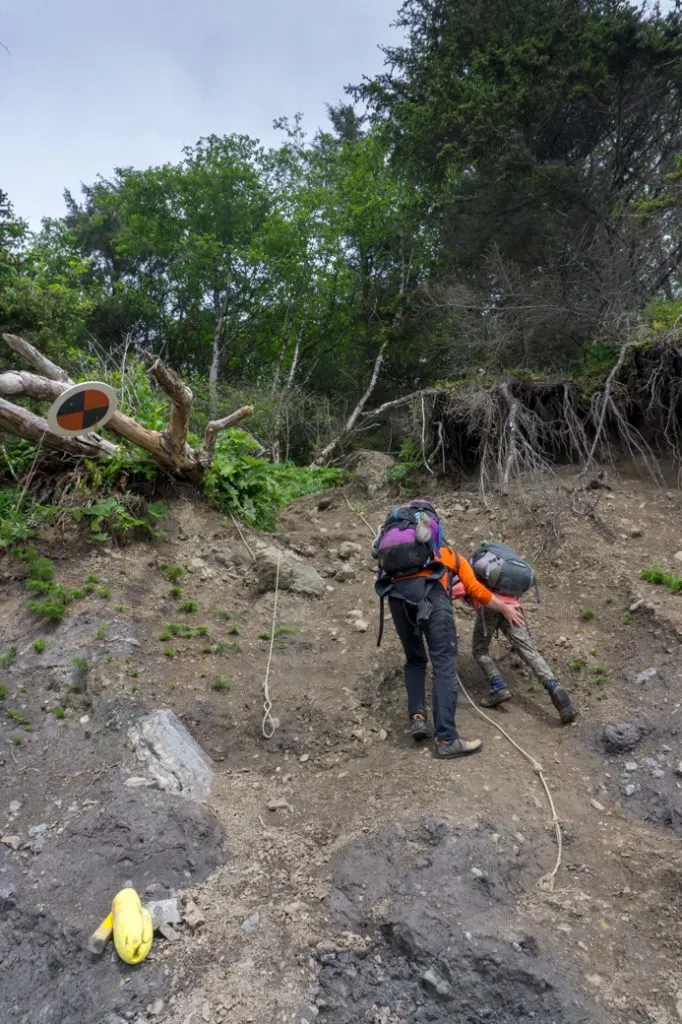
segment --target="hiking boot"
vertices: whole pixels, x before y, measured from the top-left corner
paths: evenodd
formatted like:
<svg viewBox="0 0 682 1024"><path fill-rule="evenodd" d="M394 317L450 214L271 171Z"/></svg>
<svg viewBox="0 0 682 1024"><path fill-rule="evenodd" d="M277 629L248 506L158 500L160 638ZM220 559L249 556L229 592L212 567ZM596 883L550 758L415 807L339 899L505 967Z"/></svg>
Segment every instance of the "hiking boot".
<svg viewBox="0 0 682 1024"><path fill-rule="evenodd" d="M418 742L430 737L431 733L424 714L418 713L412 716L411 715L410 724L411 734L413 739Z"/></svg>
<svg viewBox="0 0 682 1024"><path fill-rule="evenodd" d="M575 720L576 716L576 712L573 707L570 696L566 690L556 683L554 688L549 691L551 700L554 706L560 714L561 721L564 725L569 724Z"/></svg>
<svg viewBox="0 0 682 1024"><path fill-rule="evenodd" d="M499 688L490 690L489 693L480 700L480 706L487 708L494 708L512 699L512 695L508 687L506 686Z"/></svg>
<svg viewBox="0 0 682 1024"><path fill-rule="evenodd" d="M451 759L470 755L482 749L482 743L480 739L470 741L460 737L449 742L437 741L435 747L435 756L440 759Z"/></svg>

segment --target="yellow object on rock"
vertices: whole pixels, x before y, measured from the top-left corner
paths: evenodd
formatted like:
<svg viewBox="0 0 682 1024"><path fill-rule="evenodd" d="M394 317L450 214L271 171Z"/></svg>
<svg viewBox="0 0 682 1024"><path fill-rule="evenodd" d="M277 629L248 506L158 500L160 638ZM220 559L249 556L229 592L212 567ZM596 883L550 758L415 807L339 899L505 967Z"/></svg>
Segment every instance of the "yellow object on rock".
<svg viewBox="0 0 682 1024"><path fill-rule="evenodd" d="M151 916L147 908L142 906L138 893L133 888L125 888L118 893L112 902L113 936L114 944L119 957L128 964L138 964L147 956L152 946L153 938L153 926Z"/></svg>

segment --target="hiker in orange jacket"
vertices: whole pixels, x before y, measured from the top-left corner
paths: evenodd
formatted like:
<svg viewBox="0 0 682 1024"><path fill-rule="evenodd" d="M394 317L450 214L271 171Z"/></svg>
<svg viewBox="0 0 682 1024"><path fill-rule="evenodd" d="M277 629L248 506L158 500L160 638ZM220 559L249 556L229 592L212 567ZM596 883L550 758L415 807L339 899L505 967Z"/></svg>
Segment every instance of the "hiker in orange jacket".
<svg viewBox="0 0 682 1024"><path fill-rule="evenodd" d="M559 714L562 724L567 725L575 720L576 713L569 693L557 680L554 672L541 654L528 628L520 599L496 594L497 600L518 613L519 621L512 622L508 616L500 614L492 603L480 602L464 585L461 581L450 590L453 600L464 599L477 610L472 642L472 654L488 682L489 690L479 703L486 708L495 708L512 699L512 695L508 685L490 654L490 643L500 629L508 640L512 649L527 665L542 684Z"/></svg>
<svg viewBox="0 0 682 1024"><path fill-rule="evenodd" d="M372 551L380 566L375 589L382 600L382 623L379 640L383 626L383 601L387 596L392 618L405 655L404 677L407 694L411 733L416 742L430 737L425 704L425 685L427 662L425 639L433 669L432 707L435 731L435 753L438 758L453 758L475 753L482 748L481 739L467 740L458 735L455 723L458 690L457 681L457 638L450 591L453 575L458 577L466 593L514 625L522 621L518 611L502 602L477 580L467 560L442 542L442 529L434 506L424 499L416 499L391 514L376 538ZM419 523L433 529L433 540L419 541Z"/></svg>

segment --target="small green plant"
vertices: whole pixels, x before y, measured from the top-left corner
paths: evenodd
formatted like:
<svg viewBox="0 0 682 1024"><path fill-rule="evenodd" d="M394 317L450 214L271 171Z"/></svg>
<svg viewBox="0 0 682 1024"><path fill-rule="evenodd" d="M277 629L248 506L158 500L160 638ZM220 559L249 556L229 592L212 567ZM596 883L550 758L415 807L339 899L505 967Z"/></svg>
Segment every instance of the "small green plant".
<svg viewBox="0 0 682 1024"><path fill-rule="evenodd" d="M682 577L670 572L666 572L658 565L648 569L642 569L640 573L640 577L650 584L665 586L672 594L677 594L682 592Z"/></svg>
<svg viewBox="0 0 682 1024"><path fill-rule="evenodd" d="M616 598L611 595L608 595L608 596L604 598L604 605L608 606L612 605L616 603Z"/></svg>
<svg viewBox="0 0 682 1024"><path fill-rule="evenodd" d="M48 595L41 599L33 599L28 602L28 609L33 613L51 622L60 622L64 616L68 605L71 601L71 594L63 587L56 585Z"/></svg>
<svg viewBox="0 0 682 1024"><path fill-rule="evenodd" d="M95 585L91 583L86 583L82 589L84 595L90 595L94 593L96 589Z"/></svg>
<svg viewBox="0 0 682 1024"><path fill-rule="evenodd" d="M589 653L592 657L596 657L597 655L597 649L595 648L591 648L589 652Z"/></svg>
<svg viewBox="0 0 682 1024"><path fill-rule="evenodd" d="M132 670L130 674L132 678L138 678L139 676L139 671L135 670Z"/></svg>
<svg viewBox="0 0 682 1024"><path fill-rule="evenodd" d="M238 636L240 635L240 631L236 626L234 627L233 627L228 631L230 636Z"/></svg>
<svg viewBox="0 0 682 1024"><path fill-rule="evenodd" d="M214 691L221 692L228 690L232 684L232 680L228 677L218 677L212 682L211 686Z"/></svg>
<svg viewBox="0 0 682 1024"><path fill-rule="evenodd" d="M87 577L85 581L87 585L95 585L99 583L99 579L97 575L92 574Z"/></svg>
<svg viewBox="0 0 682 1024"><path fill-rule="evenodd" d="M572 660L569 664L570 669L575 672L579 672L584 668L586 663L583 659L576 658Z"/></svg>
<svg viewBox="0 0 682 1024"><path fill-rule="evenodd" d="M579 617L584 621L589 621L594 618L594 612L591 608L587 607L581 607L579 610Z"/></svg>
<svg viewBox="0 0 682 1024"><path fill-rule="evenodd" d="M72 665L77 668L83 671L89 671L89 663L85 658L81 657L76 657L72 659Z"/></svg>
<svg viewBox="0 0 682 1024"><path fill-rule="evenodd" d="M0 669L8 669L13 665L16 659L17 651L16 646L11 646L4 654L0 656Z"/></svg>
<svg viewBox="0 0 682 1024"><path fill-rule="evenodd" d="M210 630L208 626L204 625L201 625L195 628L195 635L203 637L210 635Z"/></svg>
<svg viewBox="0 0 682 1024"><path fill-rule="evenodd" d="M73 590L71 595L73 600L79 600L83 599L86 595L85 588Z"/></svg>
<svg viewBox="0 0 682 1024"><path fill-rule="evenodd" d="M20 734L15 734L12 738L12 742L15 746L19 746L23 744L23 738Z"/></svg>
<svg viewBox="0 0 682 1024"><path fill-rule="evenodd" d="M108 622L102 622L96 631L95 638L99 640L102 640L106 638L108 627Z"/></svg>
<svg viewBox="0 0 682 1024"><path fill-rule="evenodd" d="M623 613L621 621L624 626L628 626L633 624L634 619L632 614L628 609Z"/></svg>
<svg viewBox="0 0 682 1024"><path fill-rule="evenodd" d="M174 649L166 647L163 652L165 656L169 659L173 659L174 658L176 653Z"/></svg>
<svg viewBox="0 0 682 1024"><path fill-rule="evenodd" d="M181 597L183 593L183 589L180 586L176 585L171 588L170 593L171 597L177 598Z"/></svg>
<svg viewBox="0 0 682 1024"><path fill-rule="evenodd" d="M28 569L29 579L49 583L54 580L55 570L54 563L48 558L35 555L31 552L29 556L28 565Z"/></svg>
<svg viewBox="0 0 682 1024"><path fill-rule="evenodd" d="M102 587L97 590L97 595L102 599L108 599L111 594L111 589L108 587Z"/></svg>
<svg viewBox="0 0 682 1024"><path fill-rule="evenodd" d="M178 606L179 610L182 612L189 614L196 612L198 609L198 604L192 600L187 599L180 602Z"/></svg>
<svg viewBox="0 0 682 1024"><path fill-rule="evenodd" d="M186 571L184 567L178 565L162 564L161 569L167 580L173 583L178 583L185 577Z"/></svg>
<svg viewBox="0 0 682 1024"><path fill-rule="evenodd" d="M608 681L608 674L605 668L598 664L594 669L592 680L592 684L597 687L603 687Z"/></svg>
<svg viewBox="0 0 682 1024"><path fill-rule="evenodd" d="M0 683L0 701L5 701L8 695L8 690L5 684Z"/></svg>
<svg viewBox="0 0 682 1024"><path fill-rule="evenodd" d="M51 709L51 713L56 719L61 720L65 718L65 709L60 706L56 706Z"/></svg>
<svg viewBox="0 0 682 1024"><path fill-rule="evenodd" d="M215 617L223 620L228 621L232 618L232 614L228 611L224 610L220 610L215 613Z"/></svg>
<svg viewBox="0 0 682 1024"><path fill-rule="evenodd" d="M115 605L114 609L116 613L124 615L128 613L128 607L122 604L117 604L119 605Z"/></svg>
<svg viewBox="0 0 682 1024"><path fill-rule="evenodd" d="M177 637L185 639L191 639L194 634L192 628L183 623L169 623L163 630L159 637L162 641Z"/></svg>
<svg viewBox="0 0 682 1024"><path fill-rule="evenodd" d="M276 627L274 633L275 639L277 639L288 635L292 635L296 633L296 628L282 624L277 626ZM272 634L269 632L265 632L258 635L260 639L268 641L272 639Z"/></svg>
<svg viewBox="0 0 682 1024"><path fill-rule="evenodd" d="M233 651L237 651L241 650L241 645L237 642L229 642L219 641L212 645L205 645L202 649L202 653L207 654L212 654L221 655Z"/></svg>
<svg viewBox="0 0 682 1024"><path fill-rule="evenodd" d="M9 708L6 712L8 718L17 724L25 726L30 725L30 720L26 718L18 711Z"/></svg>
<svg viewBox="0 0 682 1024"><path fill-rule="evenodd" d="M167 512L167 506L163 502L149 503L141 514L136 510L140 502L130 495L124 495L122 500L112 496L87 506L74 507L70 511L77 523L87 518L90 522L90 536L93 541L103 542L137 528L144 528L152 537L165 536L164 532L158 529L157 523Z"/></svg>

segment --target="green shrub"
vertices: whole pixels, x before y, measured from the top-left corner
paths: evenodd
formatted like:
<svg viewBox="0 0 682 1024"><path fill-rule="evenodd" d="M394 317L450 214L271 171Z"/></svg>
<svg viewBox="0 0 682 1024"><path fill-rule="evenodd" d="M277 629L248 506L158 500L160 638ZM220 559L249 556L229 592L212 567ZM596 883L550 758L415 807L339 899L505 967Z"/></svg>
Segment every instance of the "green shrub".
<svg viewBox="0 0 682 1024"><path fill-rule="evenodd" d="M34 641L33 646L34 651L39 654L43 653L46 650L47 644L46 640L43 638L39 638Z"/></svg>
<svg viewBox="0 0 682 1024"><path fill-rule="evenodd" d="M581 607L579 611L579 616L583 621L588 621L594 618L594 612L591 608L585 607Z"/></svg>
<svg viewBox="0 0 682 1024"><path fill-rule="evenodd" d="M640 577L651 584L665 586L671 593L676 594L682 592L682 577L670 572L666 572L658 565L648 569L642 569L640 573Z"/></svg>
<svg viewBox="0 0 682 1024"><path fill-rule="evenodd" d="M196 612L198 609L198 605L195 601L186 599L180 602L178 606L180 611L188 614Z"/></svg>
<svg viewBox="0 0 682 1024"><path fill-rule="evenodd" d="M0 656L0 669L8 669L13 665L16 659L17 651L16 646L12 646Z"/></svg>
<svg viewBox="0 0 682 1024"><path fill-rule="evenodd" d="M232 681L230 678L220 677L214 680L212 684L212 688L214 691L221 692L228 690L232 686Z"/></svg>
<svg viewBox="0 0 682 1024"><path fill-rule="evenodd" d="M335 486L341 481L343 474L339 469L299 467L290 463L274 464L253 454L260 447L246 432L233 430L222 434L217 443L214 460L204 480L204 495L207 502L220 511L237 515L249 525L268 531L276 530L278 511L296 498Z"/></svg>

